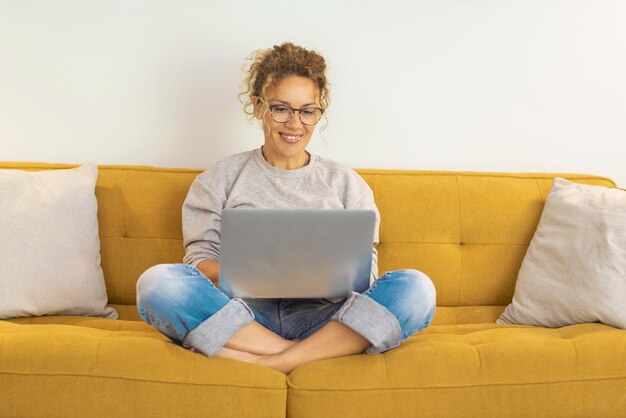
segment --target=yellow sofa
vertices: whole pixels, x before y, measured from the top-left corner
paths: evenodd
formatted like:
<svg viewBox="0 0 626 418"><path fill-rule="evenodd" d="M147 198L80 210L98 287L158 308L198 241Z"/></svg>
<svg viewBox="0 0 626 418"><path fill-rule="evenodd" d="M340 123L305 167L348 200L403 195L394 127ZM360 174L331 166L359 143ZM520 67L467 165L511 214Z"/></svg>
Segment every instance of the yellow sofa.
<svg viewBox="0 0 626 418"><path fill-rule="evenodd" d="M384 355L358 355L306 364L287 375L265 368L220 358L208 358L180 348L139 319L135 305L135 282L141 273L154 264L180 262L184 253L181 237L181 205L191 183L200 170L100 165L97 189L102 260L109 300L121 315L119 320L84 317L30 317L0 321L0 417L400 417L626 417L626 331L595 322L554 329L493 323L512 299L517 273L540 217L554 174L526 174L371 170L358 170L373 190L382 216L379 271L413 267L429 274L437 288L438 308L432 325ZM0 163L0 167L32 170L69 168L74 166L33 163ZM558 174L575 182L613 186L612 180L597 176Z"/></svg>

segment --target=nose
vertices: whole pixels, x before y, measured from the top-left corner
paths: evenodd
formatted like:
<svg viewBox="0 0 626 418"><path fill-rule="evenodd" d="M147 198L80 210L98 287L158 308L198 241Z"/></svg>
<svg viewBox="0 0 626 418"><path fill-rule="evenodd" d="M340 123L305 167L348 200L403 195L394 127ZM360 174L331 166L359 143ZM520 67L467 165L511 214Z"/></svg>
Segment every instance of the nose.
<svg viewBox="0 0 626 418"><path fill-rule="evenodd" d="M295 128L293 129L299 128L303 126L300 116L299 110L294 110L292 117L286 122L286 126L290 128Z"/></svg>

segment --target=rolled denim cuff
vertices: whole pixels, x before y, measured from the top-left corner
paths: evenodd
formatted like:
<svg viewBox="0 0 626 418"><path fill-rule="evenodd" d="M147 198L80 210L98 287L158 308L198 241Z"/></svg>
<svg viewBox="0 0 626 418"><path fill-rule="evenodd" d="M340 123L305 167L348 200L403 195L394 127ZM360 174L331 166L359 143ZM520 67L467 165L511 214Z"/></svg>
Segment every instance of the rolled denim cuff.
<svg viewBox="0 0 626 418"><path fill-rule="evenodd" d="M374 354L381 353L397 346L400 344L402 332L400 324L393 314L382 305L378 303L369 297L355 292L353 292L341 308L330 318L347 326L365 338L372 344L365 352L367 354Z"/></svg>
<svg viewBox="0 0 626 418"><path fill-rule="evenodd" d="M226 305L195 328L195 329L188 333L183 342L183 346L188 348L193 347L200 351L207 356L213 356L237 331L254 320L254 315L250 308L241 299L235 298L229 301Z"/></svg>

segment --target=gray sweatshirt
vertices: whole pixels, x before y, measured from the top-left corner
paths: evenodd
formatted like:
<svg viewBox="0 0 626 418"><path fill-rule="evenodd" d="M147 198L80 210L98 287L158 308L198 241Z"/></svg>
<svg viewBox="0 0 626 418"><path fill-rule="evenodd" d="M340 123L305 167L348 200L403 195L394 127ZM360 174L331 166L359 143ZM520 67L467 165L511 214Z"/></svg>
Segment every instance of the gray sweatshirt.
<svg viewBox="0 0 626 418"><path fill-rule="evenodd" d="M272 166L265 161L260 148L254 150L232 155L217 162L214 167L201 173L192 184L183 205L182 212L183 236L185 251L184 262L196 266L204 259L220 260L220 227L222 210L226 208L282 208L305 209L370 209L376 211L376 225L373 240L373 253L370 283L378 277L376 245L379 241L379 232L380 216L374 201L373 194L366 182L353 170L331 160L312 154L309 164L299 169L291 170L283 170Z"/></svg>

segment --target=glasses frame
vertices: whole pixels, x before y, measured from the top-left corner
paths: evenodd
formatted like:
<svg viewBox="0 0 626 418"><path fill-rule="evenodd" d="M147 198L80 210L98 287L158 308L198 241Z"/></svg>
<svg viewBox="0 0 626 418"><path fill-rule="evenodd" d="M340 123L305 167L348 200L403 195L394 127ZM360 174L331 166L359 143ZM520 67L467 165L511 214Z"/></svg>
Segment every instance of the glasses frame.
<svg viewBox="0 0 626 418"><path fill-rule="evenodd" d="M321 119L324 113L325 109L318 107L313 107L309 106L304 108L294 108L288 105L284 104L277 104L269 105L268 103L268 109L270 113L270 117L277 123L287 123L292 119L296 112L298 112L298 116L302 124L309 126L317 125ZM316 109L320 111L320 118L316 122L312 123L307 123L303 121L302 116L302 111L308 109ZM272 110L276 107L285 107L291 109L291 116L285 121L277 121L274 117Z"/></svg>

